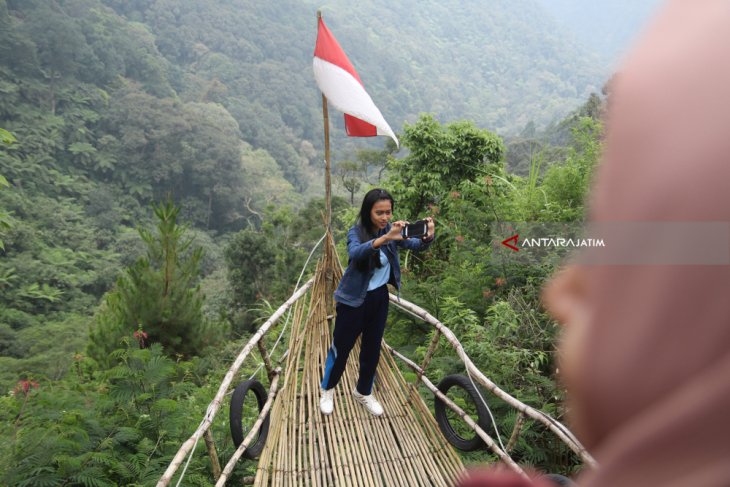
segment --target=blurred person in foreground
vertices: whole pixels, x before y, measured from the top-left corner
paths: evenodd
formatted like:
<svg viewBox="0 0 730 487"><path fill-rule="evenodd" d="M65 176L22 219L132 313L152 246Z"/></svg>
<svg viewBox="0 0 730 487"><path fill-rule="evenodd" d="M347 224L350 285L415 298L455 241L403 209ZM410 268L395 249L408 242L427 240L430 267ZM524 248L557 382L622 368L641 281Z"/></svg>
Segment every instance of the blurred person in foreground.
<svg viewBox="0 0 730 487"><path fill-rule="evenodd" d="M561 374L568 390L569 412L573 429L601 466L584 474L577 482L582 487L730 487L730 265L719 263L712 265L570 265L547 285L544 295L546 307L565 327L561 345ZM667 2L628 58L611 87L604 152L591 195L589 218L590 222L719 222L730 226L730 0L679 1ZM636 235L636 239L651 239L658 253L668 243L657 235ZM469 487L497 486L486 479Z"/></svg>

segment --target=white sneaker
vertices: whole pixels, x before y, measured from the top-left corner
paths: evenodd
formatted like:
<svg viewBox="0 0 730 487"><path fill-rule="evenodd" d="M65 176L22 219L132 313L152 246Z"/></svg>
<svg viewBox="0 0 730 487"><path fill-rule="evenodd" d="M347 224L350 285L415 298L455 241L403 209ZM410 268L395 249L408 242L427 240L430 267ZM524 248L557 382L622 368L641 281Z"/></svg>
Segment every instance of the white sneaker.
<svg viewBox="0 0 730 487"><path fill-rule="evenodd" d="M334 388L327 390L321 388L320 409L323 414L328 415L332 414L334 407L334 402L333 398L334 394Z"/></svg>
<svg viewBox="0 0 730 487"><path fill-rule="evenodd" d="M369 395L363 395L359 393L355 388L352 393L356 400L365 406L368 411L375 416L379 416L383 414L384 410L382 406L372 393Z"/></svg>

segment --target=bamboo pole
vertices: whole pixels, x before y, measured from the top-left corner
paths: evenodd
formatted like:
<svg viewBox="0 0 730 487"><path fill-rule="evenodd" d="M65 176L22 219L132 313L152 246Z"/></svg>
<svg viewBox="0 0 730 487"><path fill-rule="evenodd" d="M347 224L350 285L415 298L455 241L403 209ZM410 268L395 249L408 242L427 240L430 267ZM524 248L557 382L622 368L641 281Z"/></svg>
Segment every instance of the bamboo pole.
<svg viewBox="0 0 730 487"><path fill-rule="evenodd" d="M296 380L295 385L290 392L290 402L287 404L296 404L297 397L299 397L299 404L298 429L297 440L300 446L299 459L299 464L301 478L305 483L311 480L307 473L312 468L313 462L312 457L306 455L307 451L304 445L307 441L307 433L304 421L307 399L302 392L305 388L304 377L299 381L299 371L302 360L302 351L305 345L305 339L308 329L306 320L304 319L304 305L299 313L299 326L297 329L297 347L295 350L295 354L291 359L291 370L288 374L293 376ZM309 306L307 309L307 316L309 316L311 311L312 305L311 301L316 291L316 286L311 293Z"/></svg>
<svg viewBox="0 0 730 487"><path fill-rule="evenodd" d="M302 393L307 398L306 405L307 417L306 426L309 436L309 449L311 460L311 478L313 485L320 486L337 484L335 480L338 473L333 467L327 454L329 441L326 429L326 423L320 416L318 403L320 387L316 379L320 378L320 364L324 363L321 350L316 349L317 344L323 342L322 332L318 330L319 319L323 300L321 274L325 258L324 256L318 267L318 280L311 298L310 314L307 319L305 325L308 335L306 345L304 349L304 378L302 382Z"/></svg>
<svg viewBox="0 0 730 487"><path fill-rule="evenodd" d="M412 465L411 469L418 477L421 484L426 483L427 479L431 479L435 482L438 482L441 475L434 468L433 456L430 454L427 442L421 441L420 436L424 436L422 431L418 432L417 423L410 418L409 410L413 406L402 399L401 393L405 384L402 385L394 373L386 374L386 380L390 383L387 387L394 399L398 404L398 409L399 413L395 422L398 427L398 438L408 449L410 453L408 460Z"/></svg>
<svg viewBox="0 0 730 487"><path fill-rule="evenodd" d="M409 388L401 373L395 373L399 370L392 355L385 353L382 357L389 369L393 371L391 375L396 384L391 386L402 409L407 414L403 418L406 433L415 440L421 458L433 482L443 487L450 486L456 474L463 470L463 465L451 447L446 442L443 436L433 433L438 429L433 417L415 388ZM384 344L387 351L388 345ZM416 421L410 420L411 416ZM453 458L448 454L453 453Z"/></svg>
<svg viewBox="0 0 730 487"><path fill-rule="evenodd" d="M426 441L433 447L432 454L436 459L441 473L446 485L453 485L458 477L463 475L465 471L463 463L452 446L446 440L439 430L433 415L424 402L416 389L410 389L408 398L409 404L413 406L417 416L421 423L422 430L426 433ZM391 363L396 369L395 360L390 354L384 354Z"/></svg>
<svg viewBox="0 0 730 487"><path fill-rule="evenodd" d="M421 377L429 364L434 354L440 340L441 334L439 330L435 328L434 332L434 336L433 336L429 347L423 361L421 365L421 372L418 372L417 377L413 384L417 385L420 381Z"/></svg>
<svg viewBox="0 0 730 487"><path fill-rule="evenodd" d="M415 411L418 413L417 418L421 420L422 427L426 434L432 445L441 445L440 451L443 452L443 456L439 455L437 459L444 458L439 464L442 467L444 474L448 480L446 484L451 485L459 478L465 475L465 470L461 459L453 448L448 444L443 436L438 430L438 426L432 414L419 394L416 390L409 390L409 404L415 406ZM385 354L386 359L395 367L395 361L392 355Z"/></svg>
<svg viewBox="0 0 730 487"><path fill-rule="evenodd" d="M267 441L260 456L254 480L254 485L268 485L267 481L269 473L267 466L269 465L271 456L273 455L273 451L276 447L279 436L278 431L281 422L279 418L282 412L281 401L276 401L271 409L271 416L269 433ZM286 393L286 374L284 377L284 384L281 388L279 396ZM295 313L300 305L301 301L297 301L295 308ZM288 345L291 347L291 343Z"/></svg>
<svg viewBox="0 0 730 487"><path fill-rule="evenodd" d="M266 402L260 412L258 418L247 435L227 463L215 485L216 487L220 487L224 486L234 467L242 455L259 431L270 410L276 396L281 368L277 368L274 372L274 377L271 383L270 388Z"/></svg>
<svg viewBox="0 0 730 487"><path fill-rule="evenodd" d="M282 420L285 424L283 429L284 433L284 438L279 438L279 443L284 445L285 449L284 454L285 458L285 462L292 464L285 480L285 485L294 485L294 477L297 473L293 470L297 464L293 457L296 447L297 436L296 421L291 420L296 410L292 407L298 384L298 374L295 372L290 374L292 365L287 366L286 390L281 400L288 406ZM292 338L299 331L292 328Z"/></svg>
<svg viewBox="0 0 730 487"><path fill-rule="evenodd" d="M301 355L303 334L302 315L304 311L304 305L300 305L297 309L290 342L290 349L292 353L287 361L285 380L286 393L279 401L279 407L280 415L277 426L277 436L276 455L270 463L272 467L272 485L280 485L288 479L279 473L286 469L290 458L288 452L291 442L289 438L297 434L292 428L292 405L295 399L298 386L298 375L296 371ZM316 289L316 278L313 290L313 293Z"/></svg>
<svg viewBox="0 0 730 487"><path fill-rule="evenodd" d="M484 375L473 363L464 350L461 344L451 330L422 308L390 293L390 301L400 308L437 328L451 344L466 367L469 374L482 385L508 404L528 416L542 423L552 431L588 465L594 469L598 464L567 427L545 413L521 402L501 389Z"/></svg>
<svg viewBox="0 0 730 487"><path fill-rule="evenodd" d="M343 479L349 476L353 485L359 486L363 480L362 473L358 474L354 471L358 466L357 455L355 455L354 441L348 433L346 424L342 414L332 414L325 419L328 429L334 438L333 444L334 444L338 453L338 459L344 459ZM341 408L344 404L347 393L342 391L344 383L335 388L335 396L337 396L337 405ZM320 354L320 360L324 361L326 356L325 347L318 347Z"/></svg>
<svg viewBox="0 0 730 487"><path fill-rule="evenodd" d="M350 394L345 394L339 404L341 416L346 416L350 421L350 430L360 438L366 439L363 441L353 441L357 455L361 462L362 477L369 479L368 487L377 486L381 485L380 481L376 481L377 473L374 467L374 463L370 456L370 451L367 444L367 435L363 427L363 423L357 420L357 415L356 406ZM355 376L352 367L348 367L344 376L346 378ZM359 352L359 341L353 348L351 355Z"/></svg>
<svg viewBox="0 0 730 487"><path fill-rule="evenodd" d="M331 201L331 186L330 153L329 121L327 99L323 93L322 96L322 105L324 129L325 162L325 186L326 208L327 212L326 219L326 227L328 232L331 231L331 218L332 214ZM320 11L318 9L317 14L318 24L322 16Z"/></svg>
<svg viewBox="0 0 730 487"><path fill-rule="evenodd" d="M326 210L325 223L326 233L331 238L332 209L331 196L331 161L330 138L330 127L328 109L328 104L326 96L322 93L323 132L324 138L325 162L325 196ZM325 257L322 262L329 262L329 265L324 265L325 279L326 283L325 290L326 314L333 314L334 302L333 296L334 290L334 278L333 271L334 265L332 265L331 260ZM322 16L321 11L317 10L317 17L318 27ZM329 247L325 247L326 253Z"/></svg>
<svg viewBox="0 0 730 487"><path fill-rule="evenodd" d="M204 434L204 438L211 462L213 475L215 480L218 480L221 474L221 468L215 445L210 429L207 429Z"/></svg>
<svg viewBox="0 0 730 487"><path fill-rule="evenodd" d="M267 372L268 379L271 380L275 371L270 359L270 357L264 345L263 340L258 340L257 346L261 355L263 361L265 365Z"/></svg>
<svg viewBox="0 0 730 487"><path fill-rule="evenodd" d="M517 417L512 433L504 450L508 453L513 449L517 441L523 425L524 425L524 420L525 416L524 413L520 412Z"/></svg>
<svg viewBox="0 0 730 487"><path fill-rule="evenodd" d="M431 481L438 483L440 475L433 467L433 458L429 453L426 442L421 440L426 438L418 438L424 436L422 431L418 431L416 422L412 418L408 410L413 407L401 395L403 390L407 390L404 383L400 382L393 369L389 370L379 364L379 377L382 377L383 386L381 392L385 403L389 405L388 415L392 426L396 428L397 432L392 434L394 440L399 444L401 449L405 454L401 461L402 465L395 465L411 475L413 479L406 485L431 485ZM384 359L385 364L389 363Z"/></svg>
<svg viewBox="0 0 730 487"><path fill-rule="evenodd" d="M301 319L304 308L303 301L296 301L293 312L293 323L288 348L279 360L280 364L287 357L286 369L283 379L284 383L282 387L277 400L272 408L269 437L259 460L254 485L269 485L269 477L273 474L270 467L276 460L276 456L281 440L280 432L282 428L285 406L294 392L289 382L293 376L296 381L296 373L292 374L293 361L299 357L299 350L301 350ZM296 388L296 382L293 387Z"/></svg>
<svg viewBox="0 0 730 487"><path fill-rule="evenodd" d="M365 443L369 457L374 465L374 479L377 485L398 486L406 484L417 485L413 473L403 452L399 447L390 429L382 428L389 423L393 424L393 422L398 415L397 410L387 404L387 397L383 393L385 392L383 383L379 380L380 384L376 386L384 406L388 410L383 416L376 418L364 410L362 405L358 404L350 398L351 407L355 410L355 418L363 427Z"/></svg>
<svg viewBox="0 0 730 487"><path fill-rule="evenodd" d="M204 419L191 437L183 443L157 484L157 487L166 487L171 481L175 473L182 463L185 457L209 427L221 406L224 397L235 375L252 349L261 338L292 304L302 297L314 281L313 277L303 285L283 304L277 310L261 327L242 350L224 377L216 395L209 405Z"/></svg>
<svg viewBox="0 0 730 487"><path fill-rule="evenodd" d="M312 484L316 486L328 485L333 483L332 477L334 473L327 464L326 443L324 428L324 424L317 415L318 409L317 399L319 395L319 387L312 383L312 376L318 377L321 359L315 355L312 349L315 338L322 339L316 331L308 337L304 353L304 375L311 380L304 381L302 390L307 400L306 405L308 412L306 426L309 436L309 450L311 461L310 467ZM311 311L317 310L321 297L317 296L317 301L312 306ZM306 323L309 324L314 315L311 315Z"/></svg>
<svg viewBox="0 0 730 487"><path fill-rule="evenodd" d="M521 475L525 478L528 478L520 466L515 463L509 455L503 451L487 433L462 409L444 394L423 374L421 380L429 390L447 405L451 409L458 414L461 419L473 430L500 459L517 473ZM386 348L392 354L404 361L405 364L418 373L420 368L413 362L387 345Z"/></svg>

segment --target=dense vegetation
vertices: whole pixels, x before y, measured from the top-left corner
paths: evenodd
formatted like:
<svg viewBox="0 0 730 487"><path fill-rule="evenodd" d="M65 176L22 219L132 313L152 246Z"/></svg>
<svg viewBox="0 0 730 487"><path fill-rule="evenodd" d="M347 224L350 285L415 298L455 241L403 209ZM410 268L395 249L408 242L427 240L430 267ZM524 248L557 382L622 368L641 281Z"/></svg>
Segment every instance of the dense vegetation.
<svg viewBox="0 0 730 487"><path fill-rule="evenodd" d="M211 334L190 276L202 254L196 248L176 266L185 276L177 296L187 296L184 307L171 309L173 316L155 318L159 312L168 253L182 254L164 247L171 244L170 233L179 243L182 231L170 218L171 206L165 205L156 208L159 229L156 235L143 231L149 254L130 267L98 311L88 355L59 352L60 362L72 355L69 371L54 378L37 374L24 376L4 402L6 481L20 485L54 485L64 482L81 485L145 484L154 480L189 429L189 417L200 417L233 348L221 345L223 329ZM410 218L432 212L439 222L439 240L423 259L411 258L404 267L406 297L429 305L434 313L453 328L478 366L507 390L529 403L560 416L562 392L553 380L555 326L539 309L539 286L553 268L549 260L545 265L524 265L494 258L488 227L497 220L540 219L574 219L581 214L583 195L597 154L599 126L586 117L575 130L579 142L564 163L550 167L540 181L507 174L501 162L503 145L499 138L466 122L443 127L428 116L406 128L403 140L412 154L393 163L387 184L404 195L397 216ZM257 298L281 299L286 295L304 258L302 244L310 245L317 238L315 222L322 204L313 204L296 215L286 210L270 213L261 230L245 229L234 236L226 250L231 285L239 299L223 303L255 318L269 311L250 307ZM548 434L533 426L529 427L512 453L518 460L544 468L570 470L576 461ZM428 329L395 312L387 339L399 349L420 359L428 342ZM442 347L429 374L435 378L463 370L453 354ZM499 404L491 404L503 435L511 428L516 416ZM187 481L206 486L207 462L199 454ZM429 183L425 199L411 197L403 182L415 177ZM223 455L231 454L224 421L217 422L216 433ZM340 201L340 231L355 212ZM166 323L181 324L164 339L155 331ZM182 324L190 315L198 317L187 332ZM237 330L246 335L250 320L241 320ZM214 355L205 353L205 345L219 346ZM448 168L467 168L440 178ZM485 461L482 453L467 457L473 461ZM45 326L29 327L39 336ZM181 353L174 362L165 355ZM192 353L201 357L179 360Z"/></svg>
<svg viewBox="0 0 730 487"><path fill-rule="evenodd" d="M315 8L307 2L176 2L164 0L0 0L0 410L0 485L147 485L154 482L207 404L238 345L293 288L309 252L322 235L319 98L309 72ZM354 219L358 197L373 183L390 188L397 197L396 216L411 219L431 214L437 218L439 239L426 256L404 258L404 296L428 307L459 334L476 364L510 392L533 405L560 415L562 394L553 379L555 326L539 308L539 287L556 265L554 256L535 266L502 259L492 246L494 224L512 221L574 221L582 219L584 197L600 145L601 98L587 93L602 82L594 66L543 19L535 2L501 2L491 10L456 8L454 2L402 2L389 9L351 6L347 17L337 1L324 12L393 125L402 131L402 150L387 142L369 148L339 139L334 180L340 196L333 199L337 241ZM514 451L516 459L547 469L569 471L576 460L533 425ZM394 312L386 339L412 357L421 358L430 330ZM189 468L185 484L210 485L209 464L199 451ZM444 346L433 363L433 379L462 370ZM233 452L225 420L215 422L214 436L224 458ZM516 417L491 402L503 436ZM543 132L535 128L588 98L581 108ZM466 457L470 461L489 461L485 452ZM495 131L513 130L506 143ZM256 364L248 364L241 376L253 374ZM253 471L245 462L237 475ZM439 122L457 117L475 121Z"/></svg>

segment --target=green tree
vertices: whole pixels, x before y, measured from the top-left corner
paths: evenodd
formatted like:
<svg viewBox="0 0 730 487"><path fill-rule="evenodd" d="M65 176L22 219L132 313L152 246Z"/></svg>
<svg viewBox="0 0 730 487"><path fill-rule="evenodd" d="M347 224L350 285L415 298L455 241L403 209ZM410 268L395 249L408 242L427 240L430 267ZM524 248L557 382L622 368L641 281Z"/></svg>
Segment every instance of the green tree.
<svg viewBox="0 0 730 487"><path fill-rule="evenodd" d="M201 227L221 229L229 225L241 228L240 218L245 213L243 189L242 148L238 124L222 106L209 103L182 103L178 100L157 98L129 87L112 101L100 125L110 134L99 140L106 145L100 154L88 144L76 143L68 147L76 160L92 163L102 171L105 167L113 181L124 186L142 201L162 198L171 193L183 208L183 214ZM98 157L106 154L106 159Z"/></svg>
<svg viewBox="0 0 730 487"><path fill-rule="evenodd" d="M40 2L31 8L32 13L23 24L24 29L28 36L32 38L37 48L37 53L40 64L40 72L48 84L48 106L52 115L56 115L58 87L65 80L76 76L82 66L80 60L91 55L91 51L79 26L78 19L71 16L62 8L55 3Z"/></svg>
<svg viewBox="0 0 730 487"><path fill-rule="evenodd" d="M8 145L16 141L15 137L9 132L7 130L0 128L0 143Z"/></svg>
<svg viewBox="0 0 730 487"><path fill-rule="evenodd" d="M551 219L559 221L567 221L579 219L583 217L586 196L592 179L593 173L601 152L601 142L602 126L601 122L589 117L581 117L572 130L574 141L564 161L553 165L546 172L541 184L547 199L545 211Z"/></svg>
<svg viewBox="0 0 730 487"><path fill-rule="evenodd" d="M295 213L291 208L284 206L280 207L268 206L264 213L261 228L249 227L233 235L224 251L228 282L233 295L233 305L232 320L236 332L250 331L255 325L257 317L255 312L263 301L280 302L288 297L297 281L306 258L323 235L325 230L324 225L325 203L324 198L313 198L308 201L305 207ZM333 223L336 231L340 226L336 216L351 207L343 197L332 197ZM312 257L315 261L319 253L314 253Z"/></svg>
<svg viewBox="0 0 730 487"><path fill-rule="evenodd" d="M228 268L229 281L233 291L235 300L238 304L243 306L252 304L261 297L268 297L276 256L277 245L264 233L251 229L245 229L235 234L226 249L225 256Z"/></svg>
<svg viewBox="0 0 730 487"><path fill-rule="evenodd" d="M267 214L270 218L261 230L247 228L235 234L225 249L225 257L229 284L232 290L234 307L233 314L234 331L239 332L251 331L254 327L258 316L254 313L260 301L277 301L285 298L286 293L294 286L301 265L304 261L303 251L291 240L291 225L293 216L289 208L282 208L273 213L270 209Z"/></svg>
<svg viewBox="0 0 730 487"><path fill-rule="evenodd" d="M230 225L244 212L242 205L243 198L244 175L241 169L241 154L242 150L238 125L229 112L220 105L209 103L190 103L185 105L183 112L190 125L190 131L183 141L179 157L184 163L183 182L183 194L192 196L204 207L203 219L198 219L201 226L220 229Z"/></svg>
<svg viewBox="0 0 730 487"><path fill-rule="evenodd" d="M0 207L0 235L2 235L2 231L11 228L11 218L9 214ZM9 132L1 128L0 129L0 143L8 145L16 141L15 140L14 136ZM0 173L0 190L4 189L9 187L9 183L4 176ZM0 239L0 250L5 250L2 239Z"/></svg>
<svg viewBox="0 0 730 487"><path fill-rule="evenodd" d="M388 167L388 163L393 160L394 155L399 149L393 140L389 138L385 141L385 146L383 150L365 149L361 149L356 152L356 160L363 170L368 181L374 185L380 185L385 172Z"/></svg>
<svg viewBox="0 0 730 487"><path fill-rule="evenodd" d="M140 345L145 347L147 343L161 343L168 354L196 355L222 338L223 329L220 324L206 322L201 311L204 298L197 285L202 248L192 246L192 239L186 238L186 228L176 223L180 209L169 200L153 207L158 221L156 233L141 228L139 232L147 247L147 255L138 259L117 281L115 288L105 296L105 300L95 318L90 337L89 354L102 364L107 363L109 352L117 348L120 339L138 330L141 337Z"/></svg>
<svg viewBox="0 0 730 487"><path fill-rule="evenodd" d="M335 167L335 174L339 179L341 184L350 195L350 204L354 206L354 195L361 188L365 172L362 166L356 162L346 160L338 163Z"/></svg>
<svg viewBox="0 0 730 487"><path fill-rule="evenodd" d="M410 150L410 154L402 159L392 161L390 175L386 185L397 195L399 214L407 218L416 218L428 211L428 205L438 204L450 191L455 190L462 181L475 179L501 167L500 163L504 148L501 138L486 130L477 128L472 122L463 121L442 125L430 115L422 115L414 125L406 125L402 139L403 145Z"/></svg>

